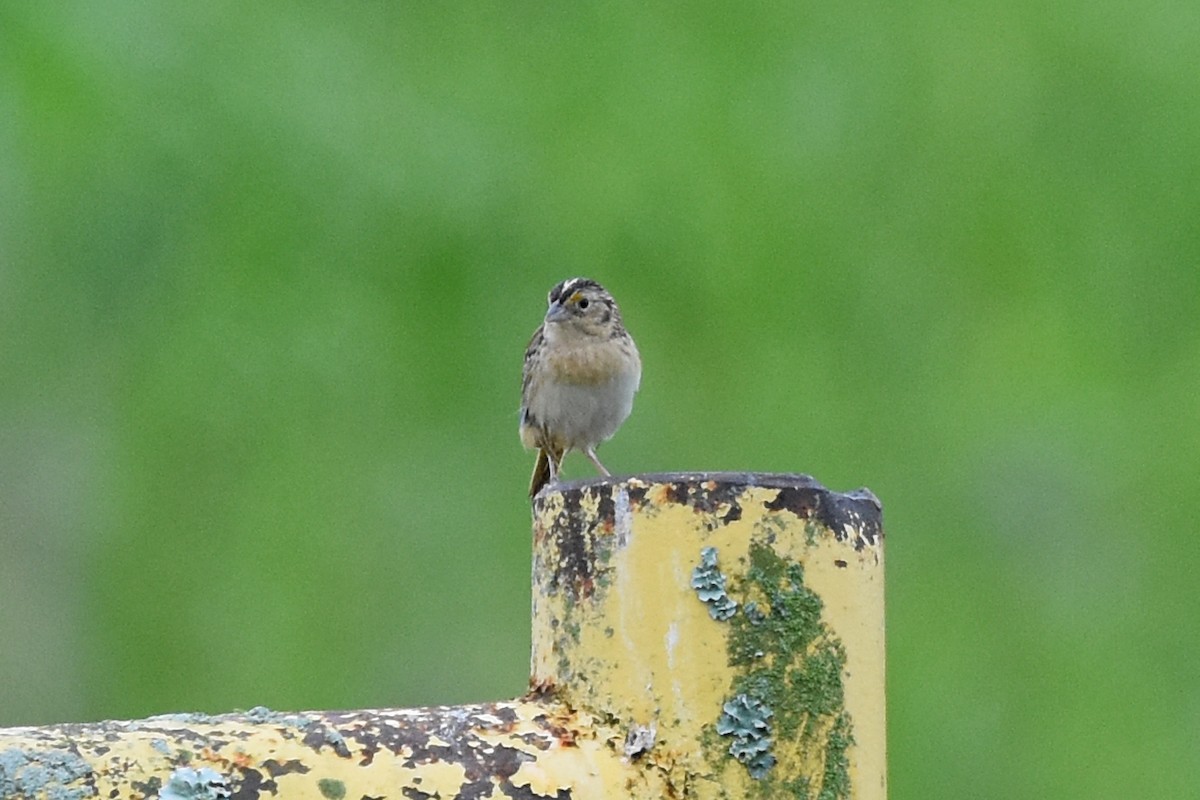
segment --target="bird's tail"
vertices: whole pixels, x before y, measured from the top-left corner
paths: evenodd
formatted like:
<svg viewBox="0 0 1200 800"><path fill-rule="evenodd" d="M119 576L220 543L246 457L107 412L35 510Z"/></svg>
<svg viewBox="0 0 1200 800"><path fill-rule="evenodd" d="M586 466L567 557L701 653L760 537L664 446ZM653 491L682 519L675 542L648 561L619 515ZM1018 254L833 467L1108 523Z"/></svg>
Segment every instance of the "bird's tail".
<svg viewBox="0 0 1200 800"><path fill-rule="evenodd" d="M553 457L546 449L538 448L536 461L530 483L529 494L530 498L535 497L538 493L553 477L555 471Z"/></svg>

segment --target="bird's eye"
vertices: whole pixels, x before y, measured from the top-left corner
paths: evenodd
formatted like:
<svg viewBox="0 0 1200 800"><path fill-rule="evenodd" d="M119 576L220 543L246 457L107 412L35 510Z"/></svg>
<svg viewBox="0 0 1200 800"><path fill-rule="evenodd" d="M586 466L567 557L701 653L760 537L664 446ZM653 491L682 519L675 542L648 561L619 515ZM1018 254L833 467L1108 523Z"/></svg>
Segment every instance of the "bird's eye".
<svg viewBox="0 0 1200 800"><path fill-rule="evenodd" d="M587 309L589 305L589 301L587 298L583 298L578 301L578 307L583 310Z"/></svg>

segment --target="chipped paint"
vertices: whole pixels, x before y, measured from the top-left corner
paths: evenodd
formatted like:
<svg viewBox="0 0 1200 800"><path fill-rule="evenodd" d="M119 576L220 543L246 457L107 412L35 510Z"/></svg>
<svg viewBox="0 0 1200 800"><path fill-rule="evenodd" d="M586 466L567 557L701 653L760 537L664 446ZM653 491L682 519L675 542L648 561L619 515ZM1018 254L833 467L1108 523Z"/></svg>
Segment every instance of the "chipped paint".
<svg viewBox="0 0 1200 800"><path fill-rule="evenodd" d="M622 756L625 731L547 697L535 700L421 709L310 712L300 715L265 715L254 712L205 717L201 724L173 715L129 722L121 721L0 730L0 797L81 799L89 797L161 796L166 800L221 800L225 798L285 797L324 800L370 797L395 797L404 789L434 797L557 797L560 789L571 789L576 797L604 797L604 786L623 785L636 769ZM341 742L341 752L329 745L331 739Z"/></svg>
<svg viewBox="0 0 1200 800"><path fill-rule="evenodd" d="M366 798L579 798L885 797L884 749L882 532L878 502L866 491L838 496L806 477L739 474L669 474L560 484L535 498L532 692L516 701L461 706L343 712L277 712L261 706L234 715L172 714L136 720L0 730L0 796L57 800L158 796L171 800L210 800L278 797L347 800ZM732 603L733 614L716 621L691 582L703 566L702 585Z"/></svg>
<svg viewBox="0 0 1200 800"><path fill-rule="evenodd" d="M656 744L638 763L654 764L679 797L793 796L874 798L886 796L882 550L883 537L878 502L867 491L836 495L806 476L698 475L639 476L612 486L601 481L571 482L539 496L534 505L535 547L533 685L554 686L562 700L632 726L653 718L659 723ZM761 738L721 736L717 725L739 695L765 712ZM615 541L610 498L615 492L629 497L631 527L626 542ZM554 566L572 558L571 554L592 554L593 563L572 562L572 573L608 577L585 586L554 575ZM709 614L714 599L722 610Z"/></svg>
<svg viewBox="0 0 1200 800"><path fill-rule="evenodd" d="M647 725L632 725L627 733L624 746L624 753L627 759L635 759L650 750L654 745L657 738L657 723L652 721Z"/></svg>

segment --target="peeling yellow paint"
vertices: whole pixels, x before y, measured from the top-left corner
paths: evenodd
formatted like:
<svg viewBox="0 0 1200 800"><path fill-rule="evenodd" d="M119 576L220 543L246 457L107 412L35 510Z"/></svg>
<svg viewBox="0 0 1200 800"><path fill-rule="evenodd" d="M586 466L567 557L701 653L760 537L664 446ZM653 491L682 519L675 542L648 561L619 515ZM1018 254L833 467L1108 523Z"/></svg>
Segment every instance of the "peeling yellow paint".
<svg viewBox="0 0 1200 800"><path fill-rule="evenodd" d="M465 706L283 714L261 708L217 717L183 714L136 720L0 730L0 785L12 797L49 799L191 797L356 798L606 798L885 797L883 555L878 506L870 495L835 495L805 477L726 474L663 476L559 485L535 500L532 694L514 701ZM696 587L717 597L720 608L711 607ZM711 560L697 578L703 550Z"/></svg>
<svg viewBox="0 0 1200 800"><path fill-rule="evenodd" d="M846 514L838 531L823 526L807 506L786 507L791 500L821 502L824 490L781 498L781 487L697 476L666 476L660 481L632 479L613 485L580 484L571 492L544 493L535 512L535 603L533 683L556 686L569 705L604 712L624 726L658 724L654 758L669 757L673 773L689 773L694 797L741 797L768 788L738 763L712 757L715 724L740 672L727 656L731 625L712 619L690 583L702 549L716 548L721 572L728 577L731 598L754 599L766 609L770 603L745 584L751 542L765 543L785 562L802 564L805 586L821 598L823 626L845 647L844 698L852 729L847 793L831 795L867 798L886 796L882 540ZM770 771L772 787L803 777L818 791L825 780L825 753L803 749L799 742L775 740L772 753L778 764ZM589 567L575 567L589 579L575 585L544 565L568 564L592 558ZM811 740L834 734L835 717L823 716L810 721ZM548 534L572 518L579 520L569 537ZM596 521L605 505L614 508L612 528ZM719 783L703 778L718 774Z"/></svg>

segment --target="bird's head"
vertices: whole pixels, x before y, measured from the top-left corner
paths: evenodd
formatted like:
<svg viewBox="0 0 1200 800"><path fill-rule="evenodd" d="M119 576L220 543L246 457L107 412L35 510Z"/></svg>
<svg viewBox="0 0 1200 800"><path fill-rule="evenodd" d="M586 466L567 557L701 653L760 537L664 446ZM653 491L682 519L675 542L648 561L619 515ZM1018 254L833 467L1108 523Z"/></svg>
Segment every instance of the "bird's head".
<svg viewBox="0 0 1200 800"><path fill-rule="evenodd" d="M547 336L556 339L587 337L609 338L621 330L620 312L612 296L598 283L586 278L573 278L560 282L548 294L548 309L545 316L545 331Z"/></svg>

